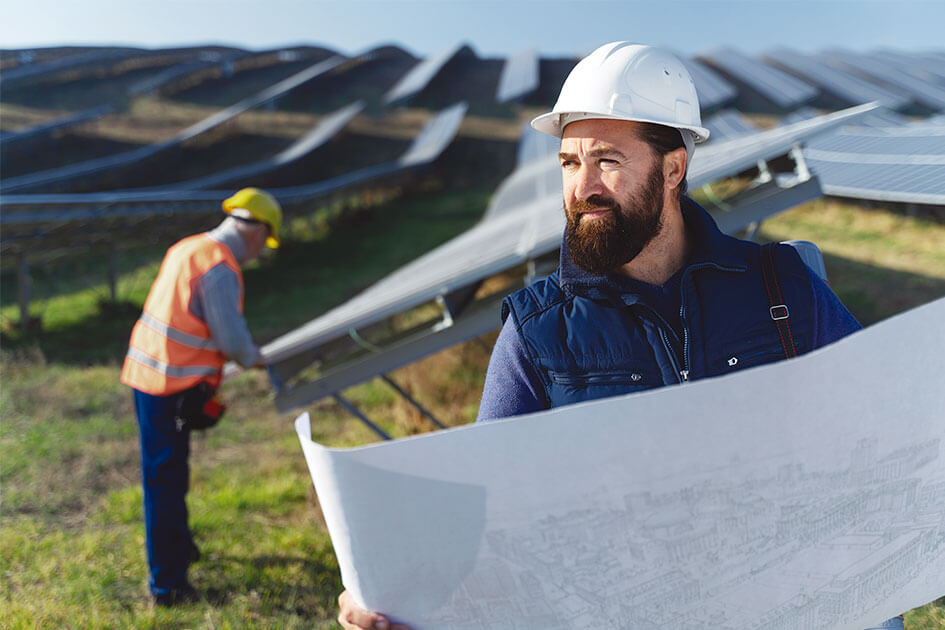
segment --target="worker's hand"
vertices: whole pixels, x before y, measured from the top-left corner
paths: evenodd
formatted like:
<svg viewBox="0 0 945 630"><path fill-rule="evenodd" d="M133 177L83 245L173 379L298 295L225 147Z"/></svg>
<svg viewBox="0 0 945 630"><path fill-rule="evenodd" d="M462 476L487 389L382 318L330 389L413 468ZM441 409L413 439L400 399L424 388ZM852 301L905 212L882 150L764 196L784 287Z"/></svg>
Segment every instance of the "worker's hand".
<svg viewBox="0 0 945 630"><path fill-rule="evenodd" d="M383 616L377 613L367 611L357 605L349 592L345 589L338 598L340 612L337 620L345 630L411 630L408 626L400 624L392 624Z"/></svg>
<svg viewBox="0 0 945 630"><path fill-rule="evenodd" d="M253 365L254 368L266 368L268 364L266 360L263 356L260 349L257 346L256 353Z"/></svg>

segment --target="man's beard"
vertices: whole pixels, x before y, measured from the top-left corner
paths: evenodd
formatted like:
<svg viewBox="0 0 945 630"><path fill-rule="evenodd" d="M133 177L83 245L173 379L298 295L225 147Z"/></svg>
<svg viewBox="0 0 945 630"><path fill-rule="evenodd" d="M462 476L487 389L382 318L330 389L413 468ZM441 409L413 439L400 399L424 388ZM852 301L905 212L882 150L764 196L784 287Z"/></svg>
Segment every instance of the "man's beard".
<svg viewBox="0 0 945 630"><path fill-rule="evenodd" d="M601 276L613 271L634 259L662 229L662 194L664 181L661 169L654 166L642 188L635 196L624 199L622 204L611 198L594 195L585 200L576 201L566 212L567 222L566 241L572 261L584 270ZM609 215L581 222L581 213L610 207Z"/></svg>

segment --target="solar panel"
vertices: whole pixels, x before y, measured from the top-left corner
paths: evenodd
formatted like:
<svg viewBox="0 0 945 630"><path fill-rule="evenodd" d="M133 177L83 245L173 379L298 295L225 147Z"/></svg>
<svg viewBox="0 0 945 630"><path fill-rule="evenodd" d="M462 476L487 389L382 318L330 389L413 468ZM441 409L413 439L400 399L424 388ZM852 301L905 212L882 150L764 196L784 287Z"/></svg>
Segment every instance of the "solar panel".
<svg viewBox="0 0 945 630"><path fill-rule="evenodd" d="M309 67L265 89L260 92L214 114L180 132L170 139L118 154L90 160L66 166L3 180L3 189L7 192L22 190L45 184L64 181L77 177L133 163L191 139L222 124L248 110L268 102L308 81L332 69L344 61L343 57L334 57Z"/></svg>
<svg viewBox="0 0 945 630"><path fill-rule="evenodd" d="M411 166L430 161L440 154L453 139L458 131L469 105L464 102L460 102L443 110L429 120L404 154L396 161L403 166Z"/></svg>
<svg viewBox="0 0 945 630"><path fill-rule="evenodd" d="M914 127L910 125L885 129L849 128L812 140L804 151L804 156L811 170L819 175L824 191L828 194L857 198L897 202L945 205L945 125L924 124Z"/></svg>
<svg viewBox="0 0 945 630"><path fill-rule="evenodd" d="M877 58L839 50L831 50L818 57L832 66L849 68L859 73L876 79L899 89L910 96L914 101L933 110L938 111L945 109L945 89L901 71L896 66Z"/></svg>
<svg viewBox="0 0 945 630"><path fill-rule="evenodd" d="M207 67L218 65L225 63L231 63L235 60L248 55L247 53L230 54L223 58L214 59L202 58L174 65L157 74L136 83L129 88L128 95L133 96L152 92L174 80Z"/></svg>
<svg viewBox="0 0 945 630"><path fill-rule="evenodd" d="M396 84L385 94L383 101L388 104L407 99L425 88L445 64L457 54L462 48L461 43L456 45L422 61L415 66Z"/></svg>
<svg viewBox="0 0 945 630"><path fill-rule="evenodd" d="M81 123L99 118L114 111L114 107L110 105L103 105L37 124L24 129L8 132L3 132L0 136L0 142L8 146L13 143L21 141L56 130L62 130Z"/></svg>
<svg viewBox="0 0 945 630"><path fill-rule="evenodd" d="M517 154L517 165L521 166L525 164L549 155L553 155L558 153L560 146L560 140L547 134L538 131L531 127L530 122L523 123Z"/></svg>
<svg viewBox="0 0 945 630"><path fill-rule="evenodd" d="M883 107L877 107L877 108L863 115L856 118L855 126L861 126L881 128L885 128L902 126L910 123L910 119L903 115ZM821 113L817 110L810 107L805 107L792 112L781 119L781 124L788 124L816 117Z"/></svg>
<svg viewBox="0 0 945 630"><path fill-rule="evenodd" d="M945 59L915 54L908 54L898 51L883 50L876 52L874 56L925 79L941 84L945 84Z"/></svg>
<svg viewBox="0 0 945 630"><path fill-rule="evenodd" d="M829 93L847 103L853 105L874 101L890 109L902 109L911 103L907 97L887 90L853 75L828 65L813 57L784 48L780 48L766 54L766 61L801 75L807 80L817 85L824 91Z"/></svg>
<svg viewBox="0 0 945 630"><path fill-rule="evenodd" d="M714 51L705 57L724 72L745 84L778 106L787 109L795 108L815 98L818 92L816 88L807 83L773 67L731 49L725 48Z"/></svg>
<svg viewBox="0 0 945 630"><path fill-rule="evenodd" d="M134 48L110 48L103 50L94 50L68 55L47 61L23 65L15 68L5 69L0 75L0 85L7 87L14 82L54 73L84 65L92 65L111 60L117 61L133 57L153 54L152 52Z"/></svg>
<svg viewBox="0 0 945 630"><path fill-rule="evenodd" d="M821 115L821 112L815 108L808 106L804 106L784 116L780 120L780 124L785 125L811 119ZM865 116L870 114L865 114L865 115L857 118L858 121L862 120Z"/></svg>
<svg viewBox="0 0 945 630"><path fill-rule="evenodd" d="M529 48L510 55L503 67L496 95L497 102L501 103L520 98L534 91L539 86L539 62L537 50L533 48Z"/></svg>
<svg viewBox="0 0 945 630"><path fill-rule="evenodd" d="M257 175L277 169L290 163L313 151L333 137L343 128L365 107L363 101L356 101L322 118L313 128L284 150L272 157L250 164L239 166L198 178L172 184L161 188L174 188L191 189L209 188L232 181Z"/></svg>
<svg viewBox="0 0 945 630"><path fill-rule="evenodd" d="M701 111L709 111L728 104L736 98L737 90L733 85L721 77L714 71L700 61L677 54L681 62L685 65L691 76L696 87Z"/></svg>
<svg viewBox="0 0 945 630"><path fill-rule="evenodd" d="M483 220L468 231L396 271L352 299L297 329L267 344L262 350L268 361L283 361L357 328L381 321L390 316L429 301L448 291L463 287L554 250L559 246L564 224L559 166L556 157L549 156L529 163L511 175L500 187ZM760 160L776 157L804 138L833 127L868 110L868 105L782 128L775 129L697 149L689 173L690 186L697 187L754 166Z"/></svg>
<svg viewBox="0 0 945 630"><path fill-rule="evenodd" d="M703 122L704 126L710 130L710 142L715 142L721 140L729 139L757 132L759 129L740 113L736 110L728 109L717 113Z"/></svg>

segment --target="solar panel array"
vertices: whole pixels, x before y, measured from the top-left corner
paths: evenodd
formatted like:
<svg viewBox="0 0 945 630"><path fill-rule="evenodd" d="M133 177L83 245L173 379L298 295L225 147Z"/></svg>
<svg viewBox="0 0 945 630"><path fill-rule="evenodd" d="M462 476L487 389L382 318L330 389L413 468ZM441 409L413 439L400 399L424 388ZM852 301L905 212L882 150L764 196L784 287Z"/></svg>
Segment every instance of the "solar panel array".
<svg viewBox="0 0 945 630"><path fill-rule="evenodd" d="M892 86L908 95L915 102L934 111L945 110L945 88L925 80L918 78L875 56L859 54L840 50L831 50L818 57L821 61L834 67L847 68L862 75Z"/></svg>
<svg viewBox="0 0 945 630"><path fill-rule="evenodd" d="M6 179L2 183L5 192L12 192L32 189L41 185L65 181L85 175L133 163L182 143L219 126L244 112L268 102L336 67L345 60L340 57L335 57L315 64L265 89L260 92L214 114L180 132L170 139L118 154L90 160L62 167Z"/></svg>
<svg viewBox="0 0 945 630"><path fill-rule="evenodd" d="M233 191L222 190L206 191L187 189L163 188L159 189L70 194L4 194L0 197L5 209L0 216L0 225L4 225L3 241L11 236L9 229L14 226L42 223L157 215L189 214L207 212L207 201L216 202ZM273 187L267 189L282 202L290 202L319 196L368 179L421 165L438 157L452 141L459 129L467 109L466 103L461 102L447 108L430 118L403 154L393 162L369 167L325 181L305 185L280 188Z"/></svg>
<svg viewBox="0 0 945 630"><path fill-rule="evenodd" d="M783 48L769 52L766 56L766 60L791 72L801 75L805 79L816 85L822 90L831 94L848 104L853 105L875 101L890 109L902 109L910 104L909 98L901 94L883 88L847 72L825 64L814 57Z"/></svg>
<svg viewBox="0 0 945 630"><path fill-rule="evenodd" d="M899 68L903 71L913 74L919 78L945 85L945 59L937 58L932 55L908 54L898 51L882 50L874 53L874 56Z"/></svg>
<svg viewBox="0 0 945 630"><path fill-rule="evenodd" d="M798 107L817 97L818 90L808 83L750 57L731 49L723 48L704 56L709 62L727 74L748 86L778 106L787 109Z"/></svg>

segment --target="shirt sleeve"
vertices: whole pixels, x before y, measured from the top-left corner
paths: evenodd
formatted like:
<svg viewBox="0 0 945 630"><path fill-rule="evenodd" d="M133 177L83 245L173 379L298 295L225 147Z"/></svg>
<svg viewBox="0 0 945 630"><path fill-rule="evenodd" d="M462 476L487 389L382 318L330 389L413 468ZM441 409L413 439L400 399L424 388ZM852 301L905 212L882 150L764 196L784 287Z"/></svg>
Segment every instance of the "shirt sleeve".
<svg viewBox="0 0 945 630"><path fill-rule="evenodd" d="M541 392L543 388L539 380L528 362L511 318L508 318L502 328L494 346L487 371L477 422L483 422L538 411L545 409Z"/></svg>
<svg viewBox="0 0 945 630"><path fill-rule="evenodd" d="M859 323L825 282L813 271L808 267L813 294L814 318L814 329L813 348L818 348L832 343L863 328Z"/></svg>
<svg viewBox="0 0 945 630"><path fill-rule="evenodd" d="M239 310L240 289L238 278L233 270L221 263L215 266L201 277L197 291L201 303L203 318L210 330L213 341L221 352L229 359L235 360L244 367L251 367L256 360L257 349L248 330L245 319Z"/></svg>

